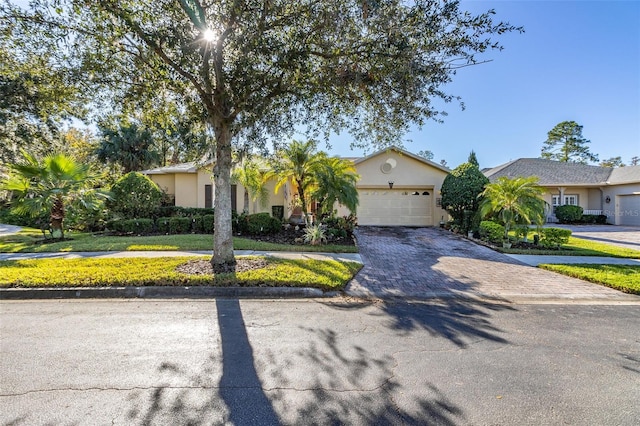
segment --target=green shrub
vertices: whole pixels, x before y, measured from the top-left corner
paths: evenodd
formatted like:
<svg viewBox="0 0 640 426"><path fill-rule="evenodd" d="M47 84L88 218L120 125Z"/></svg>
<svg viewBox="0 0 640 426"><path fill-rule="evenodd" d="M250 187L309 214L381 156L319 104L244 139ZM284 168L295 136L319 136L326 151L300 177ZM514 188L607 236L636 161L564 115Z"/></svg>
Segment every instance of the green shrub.
<svg viewBox="0 0 640 426"><path fill-rule="evenodd" d="M213 214L207 214L202 216L202 232L206 234L213 234L214 232L214 225L215 215Z"/></svg>
<svg viewBox="0 0 640 426"><path fill-rule="evenodd" d="M278 232L281 228L281 221L276 218L271 217L268 213L257 213L257 214L246 215L246 228L245 232L251 235L271 234Z"/></svg>
<svg viewBox="0 0 640 426"><path fill-rule="evenodd" d="M526 225L519 225L514 228L514 233L516 237L516 239L521 240L526 240L530 231L530 228Z"/></svg>
<svg viewBox="0 0 640 426"><path fill-rule="evenodd" d="M151 218L160 205L162 197L162 192L155 183L146 176L136 172L131 172L118 179L111 188L112 199L108 200L106 205L113 215L120 216L126 219L141 218Z"/></svg>
<svg viewBox="0 0 640 426"><path fill-rule="evenodd" d="M169 234L185 234L191 232L192 222L192 218L188 217L172 217L169 221L170 230Z"/></svg>
<svg viewBox="0 0 640 426"><path fill-rule="evenodd" d="M540 244L547 248L558 248L562 245L568 243L569 239L571 235L571 230L559 228L541 228L541 235Z"/></svg>
<svg viewBox="0 0 640 426"><path fill-rule="evenodd" d="M170 232L170 221L171 217L159 217L156 221L156 227L159 233L164 234L169 234Z"/></svg>
<svg viewBox="0 0 640 426"><path fill-rule="evenodd" d="M454 169L444 179L441 189L442 198L441 199L442 207L447 210L452 217L455 224L460 226L462 231L466 233L471 226L471 221L476 211L478 210L479 200L478 196L489 182L488 178L483 174L475 164L469 163L463 163Z"/></svg>
<svg viewBox="0 0 640 426"><path fill-rule="evenodd" d="M583 208L579 206L569 205L564 205L556 207L555 211L555 215L561 223L574 223L579 222L583 214Z"/></svg>
<svg viewBox="0 0 640 426"><path fill-rule="evenodd" d="M592 224L605 224L607 219L607 215L597 215L583 214L579 222L581 223Z"/></svg>
<svg viewBox="0 0 640 426"><path fill-rule="evenodd" d="M120 234L139 234L139 235L152 233L154 230L154 223L152 219L141 218L141 219L114 220L107 222L106 227L110 230Z"/></svg>
<svg viewBox="0 0 640 426"><path fill-rule="evenodd" d="M213 214L214 210L211 208L195 208L191 207L169 206L162 206L155 209L153 213L153 217L157 219L163 217L189 217L193 218L197 216L201 216Z"/></svg>
<svg viewBox="0 0 640 426"><path fill-rule="evenodd" d="M204 233L204 227L203 218L200 214L191 218L191 230L193 233L200 234Z"/></svg>
<svg viewBox="0 0 640 426"><path fill-rule="evenodd" d="M505 230L503 226L495 222L489 221L481 221L479 227L479 233L482 240L495 243L500 243L503 239Z"/></svg>
<svg viewBox="0 0 640 426"><path fill-rule="evenodd" d="M328 234L334 236L347 237L351 236L356 225L356 218L352 213L351 215L342 217L327 217L322 219L321 223L326 226Z"/></svg>

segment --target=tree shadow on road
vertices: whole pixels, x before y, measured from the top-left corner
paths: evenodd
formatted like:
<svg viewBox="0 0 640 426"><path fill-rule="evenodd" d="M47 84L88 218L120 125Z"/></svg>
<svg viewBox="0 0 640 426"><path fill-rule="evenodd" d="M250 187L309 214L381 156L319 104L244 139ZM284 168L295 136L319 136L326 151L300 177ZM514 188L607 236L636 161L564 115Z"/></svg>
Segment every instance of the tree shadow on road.
<svg viewBox="0 0 640 426"><path fill-rule="evenodd" d="M418 388L407 388L396 379L398 361L393 353L381 353L365 339L363 343L342 334L342 329L307 327L301 328L300 339L289 339L280 344L263 347L257 336L268 336L269 340L277 339L278 328L266 329L261 325L258 334L248 333L238 300L216 300L220 340L201 366L186 365L177 360L167 360L156 367L164 385L132 391L129 397L130 407L127 421L131 424L186 424L193 425L216 424L258 425L299 424L317 425L332 424L433 424L452 425L464 422L465 416L462 410L426 378L417 379Z"/></svg>

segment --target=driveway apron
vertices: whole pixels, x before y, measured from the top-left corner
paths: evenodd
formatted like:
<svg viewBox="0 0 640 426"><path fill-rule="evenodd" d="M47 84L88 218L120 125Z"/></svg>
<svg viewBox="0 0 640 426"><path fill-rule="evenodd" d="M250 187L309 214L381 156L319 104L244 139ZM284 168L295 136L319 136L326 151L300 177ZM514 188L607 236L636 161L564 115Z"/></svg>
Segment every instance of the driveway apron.
<svg viewBox="0 0 640 426"><path fill-rule="evenodd" d="M390 297L439 298L459 297L480 298L497 301L540 300L580 300L616 302L640 302L640 297L626 294L610 288L557 274L530 266L439 228L369 227L360 227L355 231L364 266L347 287L347 293L354 296L386 298Z"/></svg>

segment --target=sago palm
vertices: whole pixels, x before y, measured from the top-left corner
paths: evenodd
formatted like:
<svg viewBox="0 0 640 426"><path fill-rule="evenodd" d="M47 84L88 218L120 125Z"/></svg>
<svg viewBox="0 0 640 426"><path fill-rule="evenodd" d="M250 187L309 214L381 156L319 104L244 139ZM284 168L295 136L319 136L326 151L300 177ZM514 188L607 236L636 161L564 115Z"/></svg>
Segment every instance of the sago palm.
<svg viewBox="0 0 640 426"><path fill-rule="evenodd" d="M496 182L488 184L480 195L483 198L480 206L480 212L483 217L489 215L496 215L505 224L505 233L504 238L508 239L508 233L513 224L517 222L529 223L538 220L544 212L545 202L541 197L545 193L545 189L539 186L537 177L520 177L512 179L505 177L500 177Z"/></svg>
<svg viewBox="0 0 640 426"><path fill-rule="evenodd" d="M51 231L54 238L64 238L64 229L65 207L70 201L77 201L86 208L95 208L99 198L108 198L106 193L94 190L90 186L92 178L88 164L82 164L63 154L57 154L46 156L40 161L30 154L24 152L22 161L7 165L10 172L8 177L0 184L0 188L12 192L12 209L16 214L36 217L45 211L49 213Z"/></svg>

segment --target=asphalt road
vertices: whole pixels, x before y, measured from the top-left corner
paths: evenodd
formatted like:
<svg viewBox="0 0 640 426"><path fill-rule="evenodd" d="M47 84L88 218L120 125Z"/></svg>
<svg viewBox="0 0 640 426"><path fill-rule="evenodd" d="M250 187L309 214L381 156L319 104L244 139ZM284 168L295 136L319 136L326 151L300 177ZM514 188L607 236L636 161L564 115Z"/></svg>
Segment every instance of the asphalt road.
<svg viewBox="0 0 640 426"><path fill-rule="evenodd" d="M0 423L4 425L138 424L179 425L229 424L242 425L301 424L348 424L539 425L543 424L602 425L637 425L640 413L640 306L538 305L491 305L451 300L440 303L354 303L319 300L134 300L107 300L17 301L0 303Z"/></svg>

